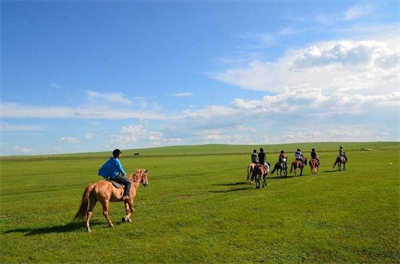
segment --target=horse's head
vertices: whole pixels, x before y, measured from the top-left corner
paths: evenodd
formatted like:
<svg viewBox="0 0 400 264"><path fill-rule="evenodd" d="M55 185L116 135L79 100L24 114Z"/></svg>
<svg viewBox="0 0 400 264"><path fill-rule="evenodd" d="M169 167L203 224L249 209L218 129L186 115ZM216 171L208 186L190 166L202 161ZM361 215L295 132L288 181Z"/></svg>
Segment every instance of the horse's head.
<svg viewBox="0 0 400 264"><path fill-rule="evenodd" d="M137 169L135 174L135 178L137 182L141 183L143 186L147 186L149 184L148 179L148 170L146 169Z"/></svg>

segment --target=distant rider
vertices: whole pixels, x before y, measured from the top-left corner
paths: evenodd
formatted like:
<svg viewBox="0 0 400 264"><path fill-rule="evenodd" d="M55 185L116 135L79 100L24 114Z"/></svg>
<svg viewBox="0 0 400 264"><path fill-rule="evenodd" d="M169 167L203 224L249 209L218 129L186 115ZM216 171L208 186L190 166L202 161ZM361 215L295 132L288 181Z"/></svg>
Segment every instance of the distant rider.
<svg viewBox="0 0 400 264"><path fill-rule="evenodd" d="M340 145L339 150L339 157L343 157L342 156L344 157L346 162L348 161L348 160L343 148L343 145Z"/></svg>
<svg viewBox="0 0 400 264"><path fill-rule="evenodd" d="M257 150L254 149L251 155L251 162L257 164L259 161L258 157Z"/></svg>
<svg viewBox="0 0 400 264"><path fill-rule="evenodd" d="M126 173L122 166L122 165L119 159L122 155L121 156L122 152L118 149L115 149L112 154L114 156L104 163L100 169L99 168L98 174L107 180L112 180L121 184L125 186L123 198L123 200L128 200L131 186L131 182L125 177Z"/></svg>
<svg viewBox="0 0 400 264"><path fill-rule="evenodd" d="M283 151L285 150L281 150L279 156L278 160L281 165L282 163L286 165L287 167L287 156L285 152Z"/></svg>
<svg viewBox="0 0 400 264"><path fill-rule="evenodd" d="M259 151L258 156L259 164L263 165L267 170L268 171L269 171L269 167L267 163L266 162L266 153L265 153L263 148L260 148L260 153Z"/></svg>
<svg viewBox="0 0 400 264"><path fill-rule="evenodd" d="M318 161L318 165L319 167L320 163L319 157L315 150L315 148L312 148L310 155L312 159L316 159Z"/></svg>
<svg viewBox="0 0 400 264"><path fill-rule="evenodd" d="M304 164L305 160L304 157L301 151L302 150L298 148L296 152L295 153L295 159L303 162Z"/></svg>

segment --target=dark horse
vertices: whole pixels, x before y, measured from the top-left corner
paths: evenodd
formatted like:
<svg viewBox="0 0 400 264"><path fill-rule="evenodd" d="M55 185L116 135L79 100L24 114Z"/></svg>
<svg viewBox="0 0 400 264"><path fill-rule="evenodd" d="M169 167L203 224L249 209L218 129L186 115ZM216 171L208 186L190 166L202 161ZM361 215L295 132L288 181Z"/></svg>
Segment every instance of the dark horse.
<svg viewBox="0 0 400 264"><path fill-rule="evenodd" d="M277 175L282 176L282 172L285 177L287 177L288 173L287 172L287 163L285 158L283 161L279 161L275 164L274 168L271 173L272 174L276 171L277 171Z"/></svg>
<svg viewBox="0 0 400 264"><path fill-rule="evenodd" d="M292 172L294 168L294 176L297 176L297 169L300 169L300 176L302 176L303 169L307 164L307 160L308 159L304 158L304 162L300 160L296 160L292 162L291 167L290 173L292 173Z"/></svg>
<svg viewBox="0 0 400 264"><path fill-rule="evenodd" d="M343 170L346 170L346 165L347 161L345 157L343 156L338 156L336 159L335 163L334 163L333 167L334 169L336 165L338 166L338 170L341 171L343 167Z"/></svg>

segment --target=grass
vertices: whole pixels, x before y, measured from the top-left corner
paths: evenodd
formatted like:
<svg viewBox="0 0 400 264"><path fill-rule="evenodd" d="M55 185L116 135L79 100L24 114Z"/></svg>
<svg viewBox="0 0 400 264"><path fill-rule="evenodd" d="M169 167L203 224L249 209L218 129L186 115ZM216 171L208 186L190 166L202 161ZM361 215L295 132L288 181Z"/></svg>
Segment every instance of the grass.
<svg viewBox="0 0 400 264"><path fill-rule="evenodd" d="M103 263L117 262L154 263L239 263L258 262L281 263L400 263L400 208L399 173L400 142L373 143L346 143L345 148L350 161L346 172L332 171L331 166L336 156L337 143L327 143L275 145L266 146L269 161L275 161L279 149L294 150L298 146L305 150L315 146L320 152L322 165L319 176L311 176L307 166L303 177L269 178L267 188L260 190L245 183L245 172L252 146L209 145L160 148L125 151L122 162L127 171L132 172L139 167L148 167L150 184L148 188L140 187L136 200L133 224L121 223L124 211L121 203L111 203L111 218L115 225L114 229L109 229L98 205L95 210L92 225L93 233L87 234L81 222L73 222L72 219L78 208L82 193L87 184L99 180L97 170L109 154L94 153L48 156L22 157L6 157L1 159L0 228L1 243L0 263L43 262L80 262ZM141 152L140 157L132 158L133 152Z"/></svg>

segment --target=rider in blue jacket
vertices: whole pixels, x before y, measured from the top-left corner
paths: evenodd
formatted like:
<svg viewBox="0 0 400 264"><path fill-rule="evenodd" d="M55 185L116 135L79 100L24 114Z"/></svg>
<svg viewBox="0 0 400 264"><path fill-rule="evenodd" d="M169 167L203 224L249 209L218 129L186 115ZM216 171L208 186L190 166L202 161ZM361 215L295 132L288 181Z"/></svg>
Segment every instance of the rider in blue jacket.
<svg viewBox="0 0 400 264"><path fill-rule="evenodd" d="M119 159L120 158L122 153L119 149L115 149L113 152L113 156L109 160L105 162L99 170L98 173L100 175L107 180L112 180L119 183L125 185L123 200L125 200L129 199L130 188L131 186L131 182L125 177L126 173L122 166L122 165Z"/></svg>

